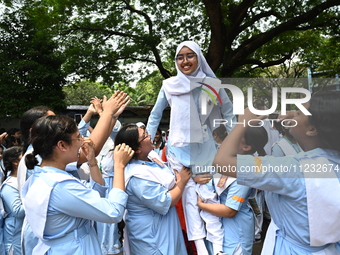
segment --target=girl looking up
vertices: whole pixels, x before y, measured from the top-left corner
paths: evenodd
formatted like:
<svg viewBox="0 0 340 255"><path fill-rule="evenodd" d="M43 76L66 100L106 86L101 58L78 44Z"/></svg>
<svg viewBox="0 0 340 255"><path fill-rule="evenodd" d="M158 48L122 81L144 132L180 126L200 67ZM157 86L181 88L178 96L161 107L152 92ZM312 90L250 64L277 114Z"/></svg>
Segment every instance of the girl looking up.
<svg viewBox="0 0 340 255"><path fill-rule="evenodd" d="M223 252L232 255L251 255L254 238L254 218L252 210L248 205L248 198L255 195L255 190L245 186L237 184L236 179L231 177L227 177L223 175L219 175L219 177L214 178L216 185L216 192L220 200L219 204L206 203L199 195L198 198L198 207L204 211L216 216L221 217L222 225L224 230L223 241ZM244 134L240 142L236 147L238 149L237 153L243 155L252 155L256 153L262 156L265 155L264 147L268 141L268 136L266 131L263 127L257 126L251 126ZM210 228L216 226L209 226L207 222L208 233ZM213 254L216 254L215 249ZM215 238L218 239L217 234ZM215 241L209 240L213 243Z"/></svg>
<svg viewBox="0 0 340 255"><path fill-rule="evenodd" d="M119 144L124 143L128 145L136 152L125 168L125 179L126 191L128 195L126 219L126 229L128 238L124 240L124 250L128 243L132 254L152 254L183 255L187 254L181 229L175 205L179 200L182 194L184 187L191 175L188 168L182 167L181 171L175 175L171 170L159 161L155 162L150 160L148 155L154 148L151 138L145 129L136 125L127 125L120 130L115 139L115 144Z"/></svg>
<svg viewBox="0 0 340 255"><path fill-rule="evenodd" d="M127 199L124 183L124 167L134 153L129 147L124 144L118 145L115 150L115 176L112 189L107 199L103 198L107 188L103 186L104 182L95 158L94 145L90 138L85 138L81 136L74 120L65 116L55 116L51 115L40 118L32 125L31 140L33 148L33 153L27 155L25 159L28 169L34 168L34 173L26 182L23 188L22 197L27 219L35 235L40 239L32 254L83 254L101 254L101 250L97 235L93 227L93 221L97 221L109 223L116 223L121 221L123 216ZM89 188L82 182L65 171L66 165L77 160L81 151L86 158L90 167L91 179ZM38 162L34 155L40 155L42 160L40 166L36 166Z"/></svg>
<svg viewBox="0 0 340 255"><path fill-rule="evenodd" d="M230 176L237 177L238 184L263 190L272 220L267 233L263 250L263 254L285 255L296 254L330 254L335 255L340 253L339 243L340 239L340 223L338 219L340 212L340 187L339 183L340 175L339 167L340 161L340 90L314 93L310 101L302 105L312 114L307 116L299 109L293 118L297 124L288 130L305 151L293 156L275 157L271 156L261 157L255 157L244 155L237 155L237 147L247 128L242 125L237 125L222 144L214 160L215 165L230 166L230 169L236 167L238 172L226 170L223 174ZM241 118L246 122L257 117L247 109ZM241 171L242 166L249 166L255 171Z"/></svg>

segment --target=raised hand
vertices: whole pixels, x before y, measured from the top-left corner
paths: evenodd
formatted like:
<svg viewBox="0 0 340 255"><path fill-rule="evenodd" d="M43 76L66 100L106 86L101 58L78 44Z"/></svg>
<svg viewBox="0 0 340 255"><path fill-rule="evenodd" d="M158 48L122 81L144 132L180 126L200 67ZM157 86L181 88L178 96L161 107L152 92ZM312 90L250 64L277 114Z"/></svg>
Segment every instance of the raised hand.
<svg viewBox="0 0 340 255"><path fill-rule="evenodd" d="M91 103L90 110L94 112L92 113L96 113L100 114L103 110L102 103L103 100L96 97L95 97L89 102Z"/></svg>
<svg viewBox="0 0 340 255"><path fill-rule="evenodd" d="M102 106L103 106L104 112L108 112L112 115L116 114L117 112L123 105L128 103L129 99L129 97L125 92L121 91L116 91L114 95L109 99L108 100L105 96L103 99Z"/></svg>
<svg viewBox="0 0 340 255"><path fill-rule="evenodd" d="M260 120L264 119L268 117L268 115L257 115L251 112L249 108L247 106L247 109L246 107L243 115L239 115L238 120L238 122L242 122L244 119L247 123L247 121L254 120Z"/></svg>
<svg viewBox="0 0 340 255"><path fill-rule="evenodd" d="M3 144L4 143L7 136L7 133L5 132L1 134L0 137L0 144Z"/></svg>
<svg viewBox="0 0 340 255"><path fill-rule="evenodd" d="M122 105L114 115L118 117L125 109L128 104L130 103L130 98L127 102Z"/></svg>

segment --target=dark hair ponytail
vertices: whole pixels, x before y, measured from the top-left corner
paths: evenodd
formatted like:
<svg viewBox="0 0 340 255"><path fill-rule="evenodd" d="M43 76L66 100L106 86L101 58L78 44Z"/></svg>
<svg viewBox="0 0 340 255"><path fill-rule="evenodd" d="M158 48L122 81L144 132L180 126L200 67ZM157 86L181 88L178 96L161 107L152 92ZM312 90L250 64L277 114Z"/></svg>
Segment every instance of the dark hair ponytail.
<svg viewBox="0 0 340 255"><path fill-rule="evenodd" d="M266 156L267 155L264 149L265 148L261 148L257 150L258 156Z"/></svg>
<svg viewBox="0 0 340 255"><path fill-rule="evenodd" d="M34 151L33 153L27 154L25 157L25 164L28 170L29 169L33 169L38 163L38 161L35 156Z"/></svg>
<svg viewBox="0 0 340 255"><path fill-rule="evenodd" d="M46 106L36 106L26 111L22 116L20 122L21 137L23 141L23 152L25 153L31 141L30 138L30 130L34 122L38 119L48 114L48 111L52 111L51 109Z"/></svg>
<svg viewBox="0 0 340 255"><path fill-rule="evenodd" d="M4 180L7 178L8 172L13 171L13 162L17 161L19 162L20 155L22 155L23 148L21 147L23 146L12 146L4 151L3 154L4 173Z"/></svg>
<svg viewBox="0 0 340 255"><path fill-rule="evenodd" d="M253 154L256 152L261 156L265 156L266 154L264 148L268 141L268 136L267 132L264 127L260 126L251 126L246 129L245 135L244 133L245 142L246 144L251 146L253 148L247 153L249 154Z"/></svg>
<svg viewBox="0 0 340 255"><path fill-rule="evenodd" d="M63 141L68 144L72 144L71 135L78 130L77 126L74 120L68 116L58 115L48 115L40 118L36 120L32 126L31 135L31 141L34 151L34 153L30 156L26 157L26 161L30 167L36 165L34 158L35 155L39 155L42 159L46 159L52 156L54 147L56 146L59 141Z"/></svg>

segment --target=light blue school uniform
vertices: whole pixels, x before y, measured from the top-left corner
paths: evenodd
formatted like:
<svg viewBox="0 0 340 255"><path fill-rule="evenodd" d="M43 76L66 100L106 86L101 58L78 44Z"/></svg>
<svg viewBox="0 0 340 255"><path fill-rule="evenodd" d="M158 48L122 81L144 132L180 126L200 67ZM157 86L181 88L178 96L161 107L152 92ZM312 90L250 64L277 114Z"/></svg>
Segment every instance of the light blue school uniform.
<svg viewBox="0 0 340 255"><path fill-rule="evenodd" d="M3 226L2 228L3 222L3 216L0 215L0 225L1 223L0 230L0 242L1 240L0 245L0 254L5 254L5 250L3 238L4 238L3 233Z"/></svg>
<svg viewBox="0 0 340 255"><path fill-rule="evenodd" d="M271 151L271 155L274 156L278 157L287 156L291 156L301 152L302 150L298 143L292 144L286 137L282 137L272 145Z"/></svg>
<svg viewBox="0 0 340 255"><path fill-rule="evenodd" d="M32 252L35 246L36 246L38 242L38 238L33 234L32 230L26 220L25 218L23 224L22 228L21 245L22 254L25 255L32 255ZM34 169L27 169L27 168L25 164L25 159L26 155L33 152L33 146L30 144L27 149L25 153L20 161L18 169L18 183L19 189L21 189L27 179L34 173ZM39 163L38 164L42 163L41 162L41 158L38 154L36 157ZM20 195L21 194L21 190L19 190Z"/></svg>
<svg viewBox="0 0 340 255"><path fill-rule="evenodd" d="M183 147L175 147L171 146L171 141L168 141L167 146L167 152L173 154L182 165L192 168L193 175L210 171L202 166L210 166L217 152L216 144L213 138L212 131L220 125L213 127L213 119L217 116L209 116L205 122L202 125L206 124L206 135L202 143L192 143ZM160 122L162 118L163 111L169 104L164 91L163 86L160 91L156 102L150 114L147 125L147 129L153 140ZM216 118L228 120L228 123L236 123L236 118L233 112L233 106L227 94L224 89L220 89L219 92L223 105L214 106L220 108L221 115ZM192 90L192 94L195 101L200 118L202 118L199 102L200 96L202 91L200 87L199 87ZM226 127L229 133L231 131L233 126L227 123ZM190 120L188 120L188 125L190 125Z"/></svg>
<svg viewBox="0 0 340 255"><path fill-rule="evenodd" d="M34 235L30 226L25 219L22 227L21 246L22 254L25 255L32 255L32 252L34 248L37 244L38 242L38 238ZM26 155L31 153L33 152L33 148L32 144L30 144L27 149L24 155L20 161L18 171L18 175L22 175L17 178L21 178L21 179L20 183L18 180L19 185L19 189L28 178L33 174L35 170L33 169L27 169L25 163L25 159ZM77 168L76 162L75 162L68 164L66 167L66 171L70 172L73 176L78 177ZM40 156L36 154L36 157L38 161L39 166L42 160ZM25 172L25 174L21 173Z"/></svg>
<svg viewBox="0 0 340 255"><path fill-rule="evenodd" d="M1 212L0 214L0 225L1 223L0 228L0 254L5 254L4 240L3 233L4 230L3 229L4 216ZM2 206L3 208L1 200L0 202L1 203L0 207L1 211L2 211L2 207L1 209Z"/></svg>
<svg viewBox="0 0 340 255"><path fill-rule="evenodd" d="M97 233L99 240L102 252L103 255L110 254L117 254L121 252L123 250L122 243L119 241L120 235L118 232L118 223L108 223L98 222L96 223L97 229ZM113 172L111 172L109 177L104 177L105 185L107 187L109 187L106 193L105 197L107 198L111 189L113 182Z"/></svg>
<svg viewBox="0 0 340 255"><path fill-rule="evenodd" d="M14 187L17 183L16 177L9 176L3 184L0 194L3 202L4 208L7 214L6 218L4 219L3 238L3 242L6 250L5 254L11 254L9 253L12 249L14 255L21 255L21 246L20 242L21 238L21 231L25 214L25 212L21 202L18 189ZM10 182L15 182L15 185L11 185Z"/></svg>
<svg viewBox="0 0 340 255"><path fill-rule="evenodd" d="M128 195L128 200L126 208L127 212L125 221L128 235L131 254L174 255L187 255L185 244L176 209L175 207L170 207L172 198L167 188L156 182L147 180L132 176L129 180L125 190ZM137 164L145 164L148 166L153 167L158 171L171 171L166 167L161 168L155 163L136 160L132 161Z"/></svg>
<svg viewBox="0 0 340 255"><path fill-rule="evenodd" d="M223 246L223 252L229 254L234 254L235 249L240 245L242 249L244 255L252 255L252 250L254 238L254 218L253 213L248 204L248 198L252 190L251 188L241 185L237 184L235 180L227 189L226 189L221 193L220 198L220 203L225 205L239 212L235 216L231 218L223 217L221 218L224 231Z"/></svg>
<svg viewBox="0 0 340 255"><path fill-rule="evenodd" d="M34 173L34 169L27 169L25 163L24 164L26 155L32 153L33 151L33 146L30 144L27 149L24 155L20 161L20 162L24 162L23 163L24 168L26 168L26 173L25 178L24 176L18 177L25 180L20 181L19 185L19 189L23 184L23 182L24 182ZM69 172L71 174L75 177L79 179L79 175L77 171L78 171L79 167L77 164L77 162L73 162L69 164L66 167L65 171ZM35 156L38 161L38 164L39 166L42 160L40 156L41 155L37 155ZM21 165L20 163L19 168L20 170L20 167L22 164Z"/></svg>
<svg viewBox="0 0 340 255"><path fill-rule="evenodd" d="M237 155L237 183L258 189L264 190L267 203L272 219L278 228L276 235L274 255L291 255L300 254L309 255L324 249L329 245L310 247L310 234L306 190L306 186L303 172L300 169L300 160L308 156L322 157L327 158L334 167L340 165L340 156L338 152L319 148L309 151L300 153L294 156L277 157L267 156L260 158L256 158L249 156ZM257 171L253 171L248 167L254 167L261 166ZM336 176L340 179L340 171L335 171ZM271 166L272 171L264 171ZM336 246L340 253L339 244L336 244Z"/></svg>
<svg viewBox="0 0 340 255"><path fill-rule="evenodd" d="M96 222L97 230L97 234L99 239L102 252L103 255L110 254L116 254L120 253L123 249L122 244L119 240L121 236L118 232L118 223L110 223ZM99 166L102 173L103 178L105 182L105 186L109 188L106 190L105 197L107 198L112 188L114 176L113 168L114 164L112 157L114 156L112 151L105 155L101 155L99 161Z"/></svg>
<svg viewBox="0 0 340 255"><path fill-rule="evenodd" d="M119 240L121 236L118 232L118 223L110 223L96 222L97 234L99 239L102 252L103 255L110 254L116 254L120 253L123 249L122 244ZM97 158L99 163L100 170L101 170L105 185L108 189L106 190L105 197L107 198L112 188L114 177L114 170L113 151L106 152L107 155L101 154L105 148L106 144L105 143L101 152ZM120 128L116 124L110 135L110 140L114 141L114 140ZM111 145L113 149L113 142Z"/></svg>
<svg viewBox="0 0 340 255"><path fill-rule="evenodd" d="M154 151L160 156L161 156L161 152L162 152L160 148L161 147L157 148L154 148Z"/></svg>
<svg viewBox="0 0 340 255"><path fill-rule="evenodd" d="M43 176L46 183L53 188L49 196L48 201L46 224L44 225L43 238L46 240L39 240L38 246L44 248L50 246L46 254L68 254L76 255L80 254L85 255L101 254L100 244L96 233L93 227L93 221L100 221L110 223L121 221L124 212L127 199L127 194L119 189L112 189L107 199L103 199L107 188L96 183L91 180L90 184L90 188L86 188L85 182L81 182L70 176L67 172L51 167L45 167L41 168L36 166L33 176L25 184L30 187L25 187L27 192L23 197L25 208L30 201L25 201L32 190L34 183L41 180L40 176ZM46 178L46 173L62 176L66 180L58 181ZM34 230L36 226L35 221L29 223ZM29 220L29 211L27 215ZM38 221L44 219L36 219Z"/></svg>
<svg viewBox="0 0 340 255"><path fill-rule="evenodd" d="M90 121L86 123L83 118L82 120L81 118L81 120L78 125L78 129L80 134L81 135L85 137L88 137L90 133L89 133L88 129L90 125Z"/></svg>

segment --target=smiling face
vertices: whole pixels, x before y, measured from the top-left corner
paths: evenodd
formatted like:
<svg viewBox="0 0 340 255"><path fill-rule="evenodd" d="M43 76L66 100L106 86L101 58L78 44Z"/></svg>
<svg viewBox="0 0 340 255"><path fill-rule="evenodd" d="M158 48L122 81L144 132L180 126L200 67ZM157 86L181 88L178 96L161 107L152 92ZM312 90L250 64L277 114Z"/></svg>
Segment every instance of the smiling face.
<svg viewBox="0 0 340 255"><path fill-rule="evenodd" d="M70 149L77 155L77 159L79 156L79 152L81 147L84 143L84 138L77 130L77 132L72 134L70 139L72 140L70 145Z"/></svg>
<svg viewBox="0 0 340 255"><path fill-rule="evenodd" d="M143 160L147 160L147 157L150 151L154 150L154 146L152 142L150 134L147 133L146 129L138 128L139 137L138 141L139 143L139 147L136 153L138 153L138 159Z"/></svg>
<svg viewBox="0 0 340 255"><path fill-rule="evenodd" d="M178 67L179 70L184 74L189 75L191 74L197 69L198 65L198 59L196 53L188 47L184 46L178 53L176 57L176 63Z"/></svg>
<svg viewBox="0 0 340 255"><path fill-rule="evenodd" d="M57 145L58 151L62 151L63 153L63 158L67 163L74 162L79 160L80 152L80 150L84 143L84 137L80 134L78 130L77 131L71 134L70 135L68 139L58 141Z"/></svg>
<svg viewBox="0 0 340 255"><path fill-rule="evenodd" d="M154 138L154 143L157 143L161 141L161 137L162 137L159 131L157 131Z"/></svg>

